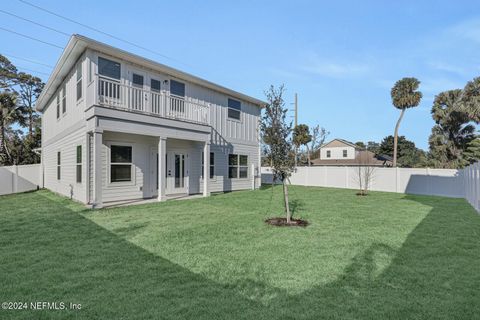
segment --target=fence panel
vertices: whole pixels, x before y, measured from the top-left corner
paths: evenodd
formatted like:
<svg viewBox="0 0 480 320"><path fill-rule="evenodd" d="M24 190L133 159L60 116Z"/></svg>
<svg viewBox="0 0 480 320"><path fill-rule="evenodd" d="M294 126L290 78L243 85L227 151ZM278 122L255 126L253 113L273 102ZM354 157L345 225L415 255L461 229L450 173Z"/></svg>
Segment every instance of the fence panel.
<svg viewBox="0 0 480 320"><path fill-rule="evenodd" d="M433 195L464 198L480 212L480 163L476 163L464 169L441 169L419 168L387 168L379 167L374 169L370 190L405 193L412 194ZM359 167L335 166L317 166L313 167L297 167L290 179L291 183L295 185L331 187L356 189L359 185ZM262 167L262 183L272 183L272 179L271 168L266 167Z"/></svg>
<svg viewBox="0 0 480 320"><path fill-rule="evenodd" d="M41 183L41 164L34 164L32 165L8 166L0 167L0 195L22 192L30 191L35 190L40 187Z"/></svg>

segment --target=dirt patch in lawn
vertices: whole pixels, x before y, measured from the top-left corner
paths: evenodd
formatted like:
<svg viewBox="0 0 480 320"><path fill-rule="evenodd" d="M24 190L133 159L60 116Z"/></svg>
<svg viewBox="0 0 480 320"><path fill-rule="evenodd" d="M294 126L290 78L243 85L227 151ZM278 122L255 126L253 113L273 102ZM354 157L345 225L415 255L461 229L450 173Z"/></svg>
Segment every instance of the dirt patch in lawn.
<svg viewBox="0 0 480 320"><path fill-rule="evenodd" d="M282 227L288 227L292 226L305 227L309 225L308 221L299 219L291 219L289 223L288 224L286 218L282 217L276 217L274 218L270 218L265 220L265 224L266 223L270 225Z"/></svg>

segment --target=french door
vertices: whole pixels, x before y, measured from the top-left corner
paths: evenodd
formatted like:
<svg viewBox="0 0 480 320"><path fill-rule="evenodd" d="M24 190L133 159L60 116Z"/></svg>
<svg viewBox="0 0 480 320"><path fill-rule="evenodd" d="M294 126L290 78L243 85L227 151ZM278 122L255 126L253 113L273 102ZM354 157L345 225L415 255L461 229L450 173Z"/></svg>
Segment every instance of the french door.
<svg viewBox="0 0 480 320"><path fill-rule="evenodd" d="M188 178L189 168L188 155L186 152L178 151L168 151L165 157L166 163L166 194L177 194L188 193ZM151 196L153 197L158 195L158 189L159 185L158 178L158 153L155 148L152 148L151 153L151 183Z"/></svg>

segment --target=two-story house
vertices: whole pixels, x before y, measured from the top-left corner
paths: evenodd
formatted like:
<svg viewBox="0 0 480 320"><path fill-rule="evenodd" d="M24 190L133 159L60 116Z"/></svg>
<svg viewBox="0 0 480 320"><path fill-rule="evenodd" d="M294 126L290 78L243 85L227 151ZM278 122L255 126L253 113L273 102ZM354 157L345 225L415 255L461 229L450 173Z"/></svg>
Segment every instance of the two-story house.
<svg viewBox="0 0 480 320"><path fill-rule="evenodd" d="M42 112L42 154L43 186L49 189L95 207L101 207L107 202L152 198L162 201L173 195L202 193L206 197L212 192L227 191L254 188L260 185L259 119L264 102L189 74L79 35L73 35L69 41L54 69L36 105L37 110Z"/></svg>
<svg viewBox="0 0 480 320"><path fill-rule="evenodd" d="M343 139L334 139L329 142L322 145L319 151L319 158L312 160L312 165L323 166L356 166L360 165L377 166L392 166L392 161L391 157L384 155L378 155L355 144Z"/></svg>

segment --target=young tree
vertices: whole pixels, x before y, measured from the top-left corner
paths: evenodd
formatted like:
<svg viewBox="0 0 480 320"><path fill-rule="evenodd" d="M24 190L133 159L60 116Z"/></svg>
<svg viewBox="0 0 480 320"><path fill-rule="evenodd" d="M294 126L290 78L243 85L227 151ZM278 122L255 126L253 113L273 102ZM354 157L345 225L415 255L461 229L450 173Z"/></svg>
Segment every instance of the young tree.
<svg viewBox="0 0 480 320"><path fill-rule="evenodd" d="M391 91L391 96L394 107L401 110L400 115L395 127L394 136L393 166L396 167L397 165L397 150L398 130L406 109L411 108L418 106L420 102L422 97L422 93L418 90L420 83L420 81L413 77L411 78L404 78L396 82Z"/></svg>
<svg viewBox="0 0 480 320"><path fill-rule="evenodd" d="M307 154L308 152L308 143L310 143L312 139L308 125L304 124L299 124L293 129L292 140L296 148L296 151L300 149L302 146L306 146L307 150ZM308 154L307 155L308 162L310 162L310 158Z"/></svg>
<svg viewBox="0 0 480 320"><path fill-rule="evenodd" d="M287 181L294 169L294 159L293 144L290 138L292 131L292 124L286 122L286 118L287 110L284 106L283 94L285 90L283 84L277 89L272 85L265 93L268 103L265 108L260 127L264 146L264 153L270 159L272 167L272 172L274 181L281 181L283 186L284 202L287 223L291 222L291 214L289 206Z"/></svg>
<svg viewBox="0 0 480 320"><path fill-rule="evenodd" d="M317 151L324 143L326 139L330 132L329 132L324 128L319 125L316 125L311 131L311 138L310 145L307 144L307 148L308 164L310 167L311 163L311 155Z"/></svg>
<svg viewBox="0 0 480 320"><path fill-rule="evenodd" d="M359 156L359 164L356 170L356 178L358 183L359 189L358 195L367 196L374 178L376 168L372 165L370 156L366 152L362 152Z"/></svg>
<svg viewBox="0 0 480 320"><path fill-rule="evenodd" d="M40 78L22 72L18 74L19 94L19 102L20 106L19 110L25 120L26 124L28 128L28 137L32 139L33 133L34 135L35 126L38 122L39 116L34 107L35 103L44 87L44 84Z"/></svg>

